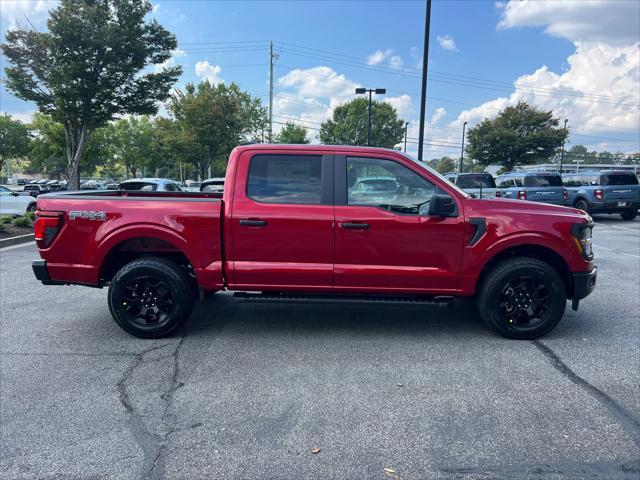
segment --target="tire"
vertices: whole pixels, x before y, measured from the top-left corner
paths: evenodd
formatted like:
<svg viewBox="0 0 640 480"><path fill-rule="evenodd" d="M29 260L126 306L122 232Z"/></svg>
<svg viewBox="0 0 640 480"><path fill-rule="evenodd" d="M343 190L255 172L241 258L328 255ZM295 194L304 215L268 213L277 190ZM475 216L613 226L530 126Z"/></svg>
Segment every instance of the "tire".
<svg viewBox="0 0 640 480"><path fill-rule="evenodd" d="M628 221L630 221L636 218L638 213L638 211L636 210L632 210L624 212L623 212L620 214L622 219Z"/></svg>
<svg viewBox="0 0 640 480"><path fill-rule="evenodd" d="M179 265L167 259L155 257L148 257L135 260L122 267L114 276L109 286L108 301L111 314L120 327L132 335L142 338L159 338L167 336L176 330L191 314L195 301L193 281Z"/></svg>
<svg viewBox="0 0 640 480"><path fill-rule="evenodd" d="M589 213L588 209L588 205L586 201L584 199L580 199L575 202L574 207L581 210L586 211L584 212Z"/></svg>
<svg viewBox="0 0 640 480"><path fill-rule="evenodd" d="M564 313L567 297L565 286L558 272L548 264L538 259L527 257L514 257L497 263L488 273L479 288L477 298L477 304L480 315L485 323L507 338L518 339L533 339L548 333L558 324ZM534 312L531 316L524 312L524 307L528 307L528 312Z"/></svg>
<svg viewBox="0 0 640 480"><path fill-rule="evenodd" d="M27 214L29 212L35 212L36 210L36 203L31 203L26 210Z"/></svg>

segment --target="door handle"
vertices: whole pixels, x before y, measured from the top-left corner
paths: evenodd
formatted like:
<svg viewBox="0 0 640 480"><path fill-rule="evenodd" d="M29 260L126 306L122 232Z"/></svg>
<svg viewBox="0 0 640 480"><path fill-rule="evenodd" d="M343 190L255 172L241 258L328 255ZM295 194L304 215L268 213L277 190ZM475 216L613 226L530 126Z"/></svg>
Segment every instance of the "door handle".
<svg viewBox="0 0 640 480"><path fill-rule="evenodd" d="M260 227L264 226L268 223L267 222L263 220L251 219L241 219L239 223L242 226L256 227Z"/></svg>
<svg viewBox="0 0 640 480"><path fill-rule="evenodd" d="M369 224L365 223L357 223L343 222L341 225L342 228L349 229L367 229L369 228Z"/></svg>

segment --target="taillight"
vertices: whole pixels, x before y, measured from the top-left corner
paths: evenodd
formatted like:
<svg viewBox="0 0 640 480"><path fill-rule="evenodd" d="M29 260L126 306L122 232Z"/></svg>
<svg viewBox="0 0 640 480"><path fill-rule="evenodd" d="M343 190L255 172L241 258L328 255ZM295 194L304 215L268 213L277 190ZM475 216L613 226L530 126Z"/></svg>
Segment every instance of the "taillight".
<svg viewBox="0 0 640 480"><path fill-rule="evenodd" d="M565 190L563 190L563 198L565 201L568 200L568 192L565 188Z"/></svg>
<svg viewBox="0 0 640 480"><path fill-rule="evenodd" d="M521 200L526 200L527 197L526 192L527 191L518 191L517 198Z"/></svg>
<svg viewBox="0 0 640 480"><path fill-rule="evenodd" d="M594 195L596 199L602 200L604 197L604 191L601 189L597 189L594 191Z"/></svg>
<svg viewBox="0 0 640 480"><path fill-rule="evenodd" d="M502 195L500 191L496 191L495 196L497 197L501 197Z"/></svg>
<svg viewBox="0 0 640 480"><path fill-rule="evenodd" d="M63 223L63 212L56 212L36 211L36 220L34 224L34 233L36 244L38 248L46 248L50 245L61 228Z"/></svg>

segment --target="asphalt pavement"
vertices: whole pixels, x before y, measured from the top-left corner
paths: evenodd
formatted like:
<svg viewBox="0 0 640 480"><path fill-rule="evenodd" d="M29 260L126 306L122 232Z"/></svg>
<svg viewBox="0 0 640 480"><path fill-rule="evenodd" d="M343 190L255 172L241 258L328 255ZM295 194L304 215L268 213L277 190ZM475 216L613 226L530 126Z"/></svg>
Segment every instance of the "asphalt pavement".
<svg viewBox="0 0 640 480"><path fill-rule="evenodd" d="M560 326L537 342L502 339L482 325L470 301L459 301L454 309L402 306L275 305L240 303L224 294L203 301L177 337L159 340L138 340L118 328L107 310L106 290L41 285L30 272L30 261L38 256L33 244L0 251L0 478L7 479L281 479L488 479L639 479L640 471L640 218L628 223L606 215L595 219L594 243L599 273L597 290L574 312L568 307Z"/></svg>

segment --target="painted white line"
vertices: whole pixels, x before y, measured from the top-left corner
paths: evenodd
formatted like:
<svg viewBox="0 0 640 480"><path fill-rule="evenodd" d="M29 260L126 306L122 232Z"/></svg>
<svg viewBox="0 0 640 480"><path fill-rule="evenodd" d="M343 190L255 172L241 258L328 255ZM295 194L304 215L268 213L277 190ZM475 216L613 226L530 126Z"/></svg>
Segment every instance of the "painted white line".
<svg viewBox="0 0 640 480"><path fill-rule="evenodd" d="M629 256L640 259L640 255L629 253L615 249L610 248L594 244L594 248L597 249L601 249L618 254L628 255Z"/></svg>
<svg viewBox="0 0 640 480"><path fill-rule="evenodd" d="M640 233L640 229L633 228L620 226L616 225L607 224L596 222L594 222L595 225L605 227L609 227L615 229L620 229L627 230Z"/></svg>
<svg viewBox="0 0 640 480"><path fill-rule="evenodd" d="M26 246L35 245L35 241L31 241L33 242L21 243L23 244L14 245L6 247L0 248L0 252L8 251L9 250L20 248Z"/></svg>

